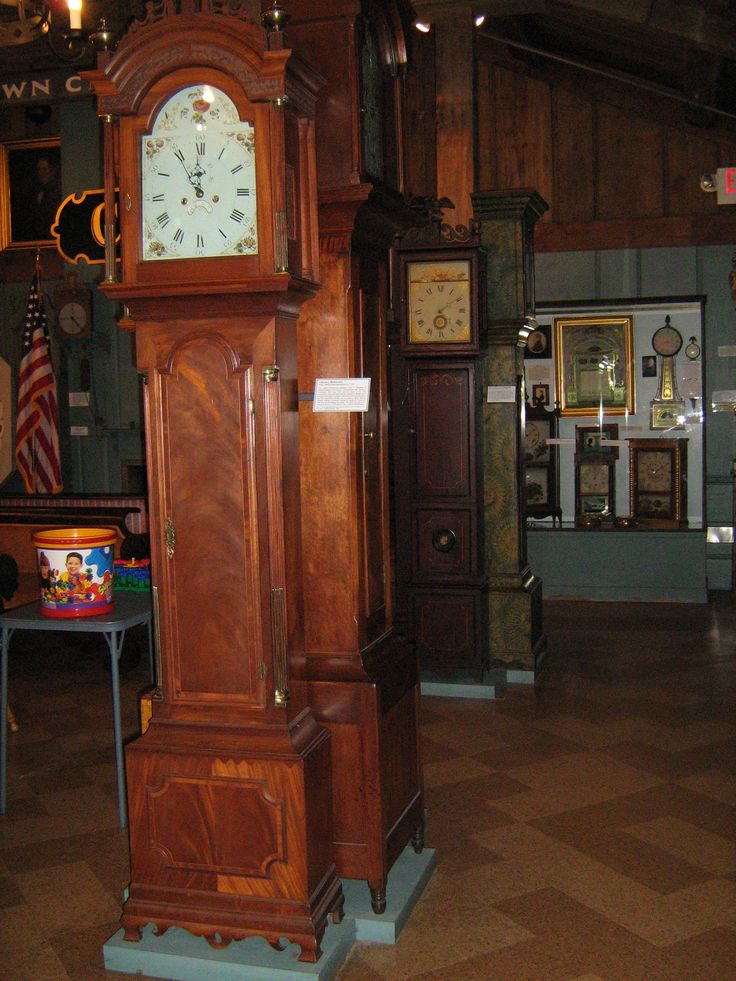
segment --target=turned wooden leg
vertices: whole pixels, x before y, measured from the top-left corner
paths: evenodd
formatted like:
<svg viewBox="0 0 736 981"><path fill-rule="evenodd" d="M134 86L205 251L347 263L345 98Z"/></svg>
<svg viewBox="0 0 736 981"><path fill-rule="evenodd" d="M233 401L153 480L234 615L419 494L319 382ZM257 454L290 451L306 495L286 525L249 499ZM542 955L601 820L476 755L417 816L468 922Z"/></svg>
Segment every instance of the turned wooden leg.
<svg viewBox="0 0 736 981"><path fill-rule="evenodd" d="M7 718L9 731L15 733L19 731L19 726L18 724L11 706L8 704L7 712L8 720Z"/></svg>
<svg viewBox="0 0 736 981"><path fill-rule="evenodd" d="M423 820L414 833L411 840L412 847L415 853L420 854L423 850L424 846L425 830L424 823Z"/></svg>
<svg viewBox="0 0 736 981"><path fill-rule="evenodd" d="M379 888L370 887L372 909L375 914L379 915L384 913L386 909L386 892L385 887Z"/></svg>

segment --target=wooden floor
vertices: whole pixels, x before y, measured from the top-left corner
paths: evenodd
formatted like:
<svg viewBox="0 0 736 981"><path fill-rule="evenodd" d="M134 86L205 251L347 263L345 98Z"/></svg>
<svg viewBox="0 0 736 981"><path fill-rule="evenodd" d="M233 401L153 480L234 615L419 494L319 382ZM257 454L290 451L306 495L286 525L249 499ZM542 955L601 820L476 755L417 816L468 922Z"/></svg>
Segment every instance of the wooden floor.
<svg viewBox="0 0 736 981"><path fill-rule="evenodd" d="M339 981L522 981L635 981L728 981L736 978L736 698L736 607L722 593L708 606L547 601L544 610L550 651L537 686L513 686L495 703L425 697L422 723L428 815L427 843L437 850L438 869L395 948L358 943L338 974ZM47 635L16 635L11 648L11 693L22 731L10 737L9 813L0 819L0 976L3 981L85 981L133 977L104 971L100 946L114 933L128 871L127 837L117 826L109 680L100 646L69 647ZM129 670L123 684L124 724L128 734L136 730L135 693L146 681L140 664Z"/></svg>

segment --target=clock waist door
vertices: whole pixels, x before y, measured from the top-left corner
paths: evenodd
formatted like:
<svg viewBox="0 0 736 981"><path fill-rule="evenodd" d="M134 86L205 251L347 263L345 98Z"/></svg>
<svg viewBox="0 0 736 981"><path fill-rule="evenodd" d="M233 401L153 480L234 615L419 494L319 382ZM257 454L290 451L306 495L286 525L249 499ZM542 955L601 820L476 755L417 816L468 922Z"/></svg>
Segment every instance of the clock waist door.
<svg viewBox="0 0 736 981"><path fill-rule="evenodd" d="M422 667L444 671L462 668L477 668L483 663L485 643L485 577L483 561L478 429L479 379L475 359L441 360L405 360L409 397L407 456L411 466L400 470L407 482L407 504L398 503L406 518L399 520L407 532L397 544L408 581L406 600L410 636L414 639ZM395 452L401 452L399 439Z"/></svg>
<svg viewBox="0 0 736 981"><path fill-rule="evenodd" d="M264 362L275 359L275 347L246 327L238 338L204 330L166 326L138 333L143 359L155 361L148 373L146 405L150 469L156 476L151 503L154 571L159 593L162 699L153 714L161 719L255 722L272 716L273 691L289 675L285 661L289 628L288 561L284 558L280 382L264 380Z"/></svg>

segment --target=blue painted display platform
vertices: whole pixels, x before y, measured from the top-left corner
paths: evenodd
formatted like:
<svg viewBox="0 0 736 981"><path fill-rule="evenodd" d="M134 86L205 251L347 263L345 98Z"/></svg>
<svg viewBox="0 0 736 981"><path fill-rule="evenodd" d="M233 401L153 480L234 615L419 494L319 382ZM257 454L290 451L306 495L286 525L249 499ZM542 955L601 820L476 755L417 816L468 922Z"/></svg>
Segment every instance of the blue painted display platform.
<svg viewBox="0 0 736 981"><path fill-rule="evenodd" d="M206 941L178 928L171 928L160 937L154 936L152 926L147 926L139 943L125 941L121 929L103 947L104 965L107 970L180 981L328 981L344 961L356 940L388 944L395 943L413 908L424 890L436 867L435 851L427 848L418 856L408 846L399 857L389 873L387 885L387 911L379 917L372 913L370 902L370 892L366 883L358 880L343 880L345 899L345 918L341 924L329 923L322 942L323 954L316 964L298 962L299 946L290 943L284 951L274 951L263 938L256 937L234 942L225 948L213 949Z"/></svg>
<svg viewBox="0 0 736 981"><path fill-rule="evenodd" d="M502 696L505 692L506 682L506 671L491 671L485 673L483 682L479 682L468 673L458 672L440 676L422 670L420 674L420 686L422 695L477 699L494 699Z"/></svg>

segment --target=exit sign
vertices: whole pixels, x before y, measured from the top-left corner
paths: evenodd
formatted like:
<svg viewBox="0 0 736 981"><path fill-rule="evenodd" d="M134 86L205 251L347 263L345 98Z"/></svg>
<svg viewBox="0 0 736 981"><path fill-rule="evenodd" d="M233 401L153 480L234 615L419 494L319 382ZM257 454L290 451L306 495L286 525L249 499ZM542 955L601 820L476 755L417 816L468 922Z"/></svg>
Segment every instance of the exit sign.
<svg viewBox="0 0 736 981"><path fill-rule="evenodd" d="M717 204L736 204L736 166L730 167L718 168L716 172L716 182Z"/></svg>

